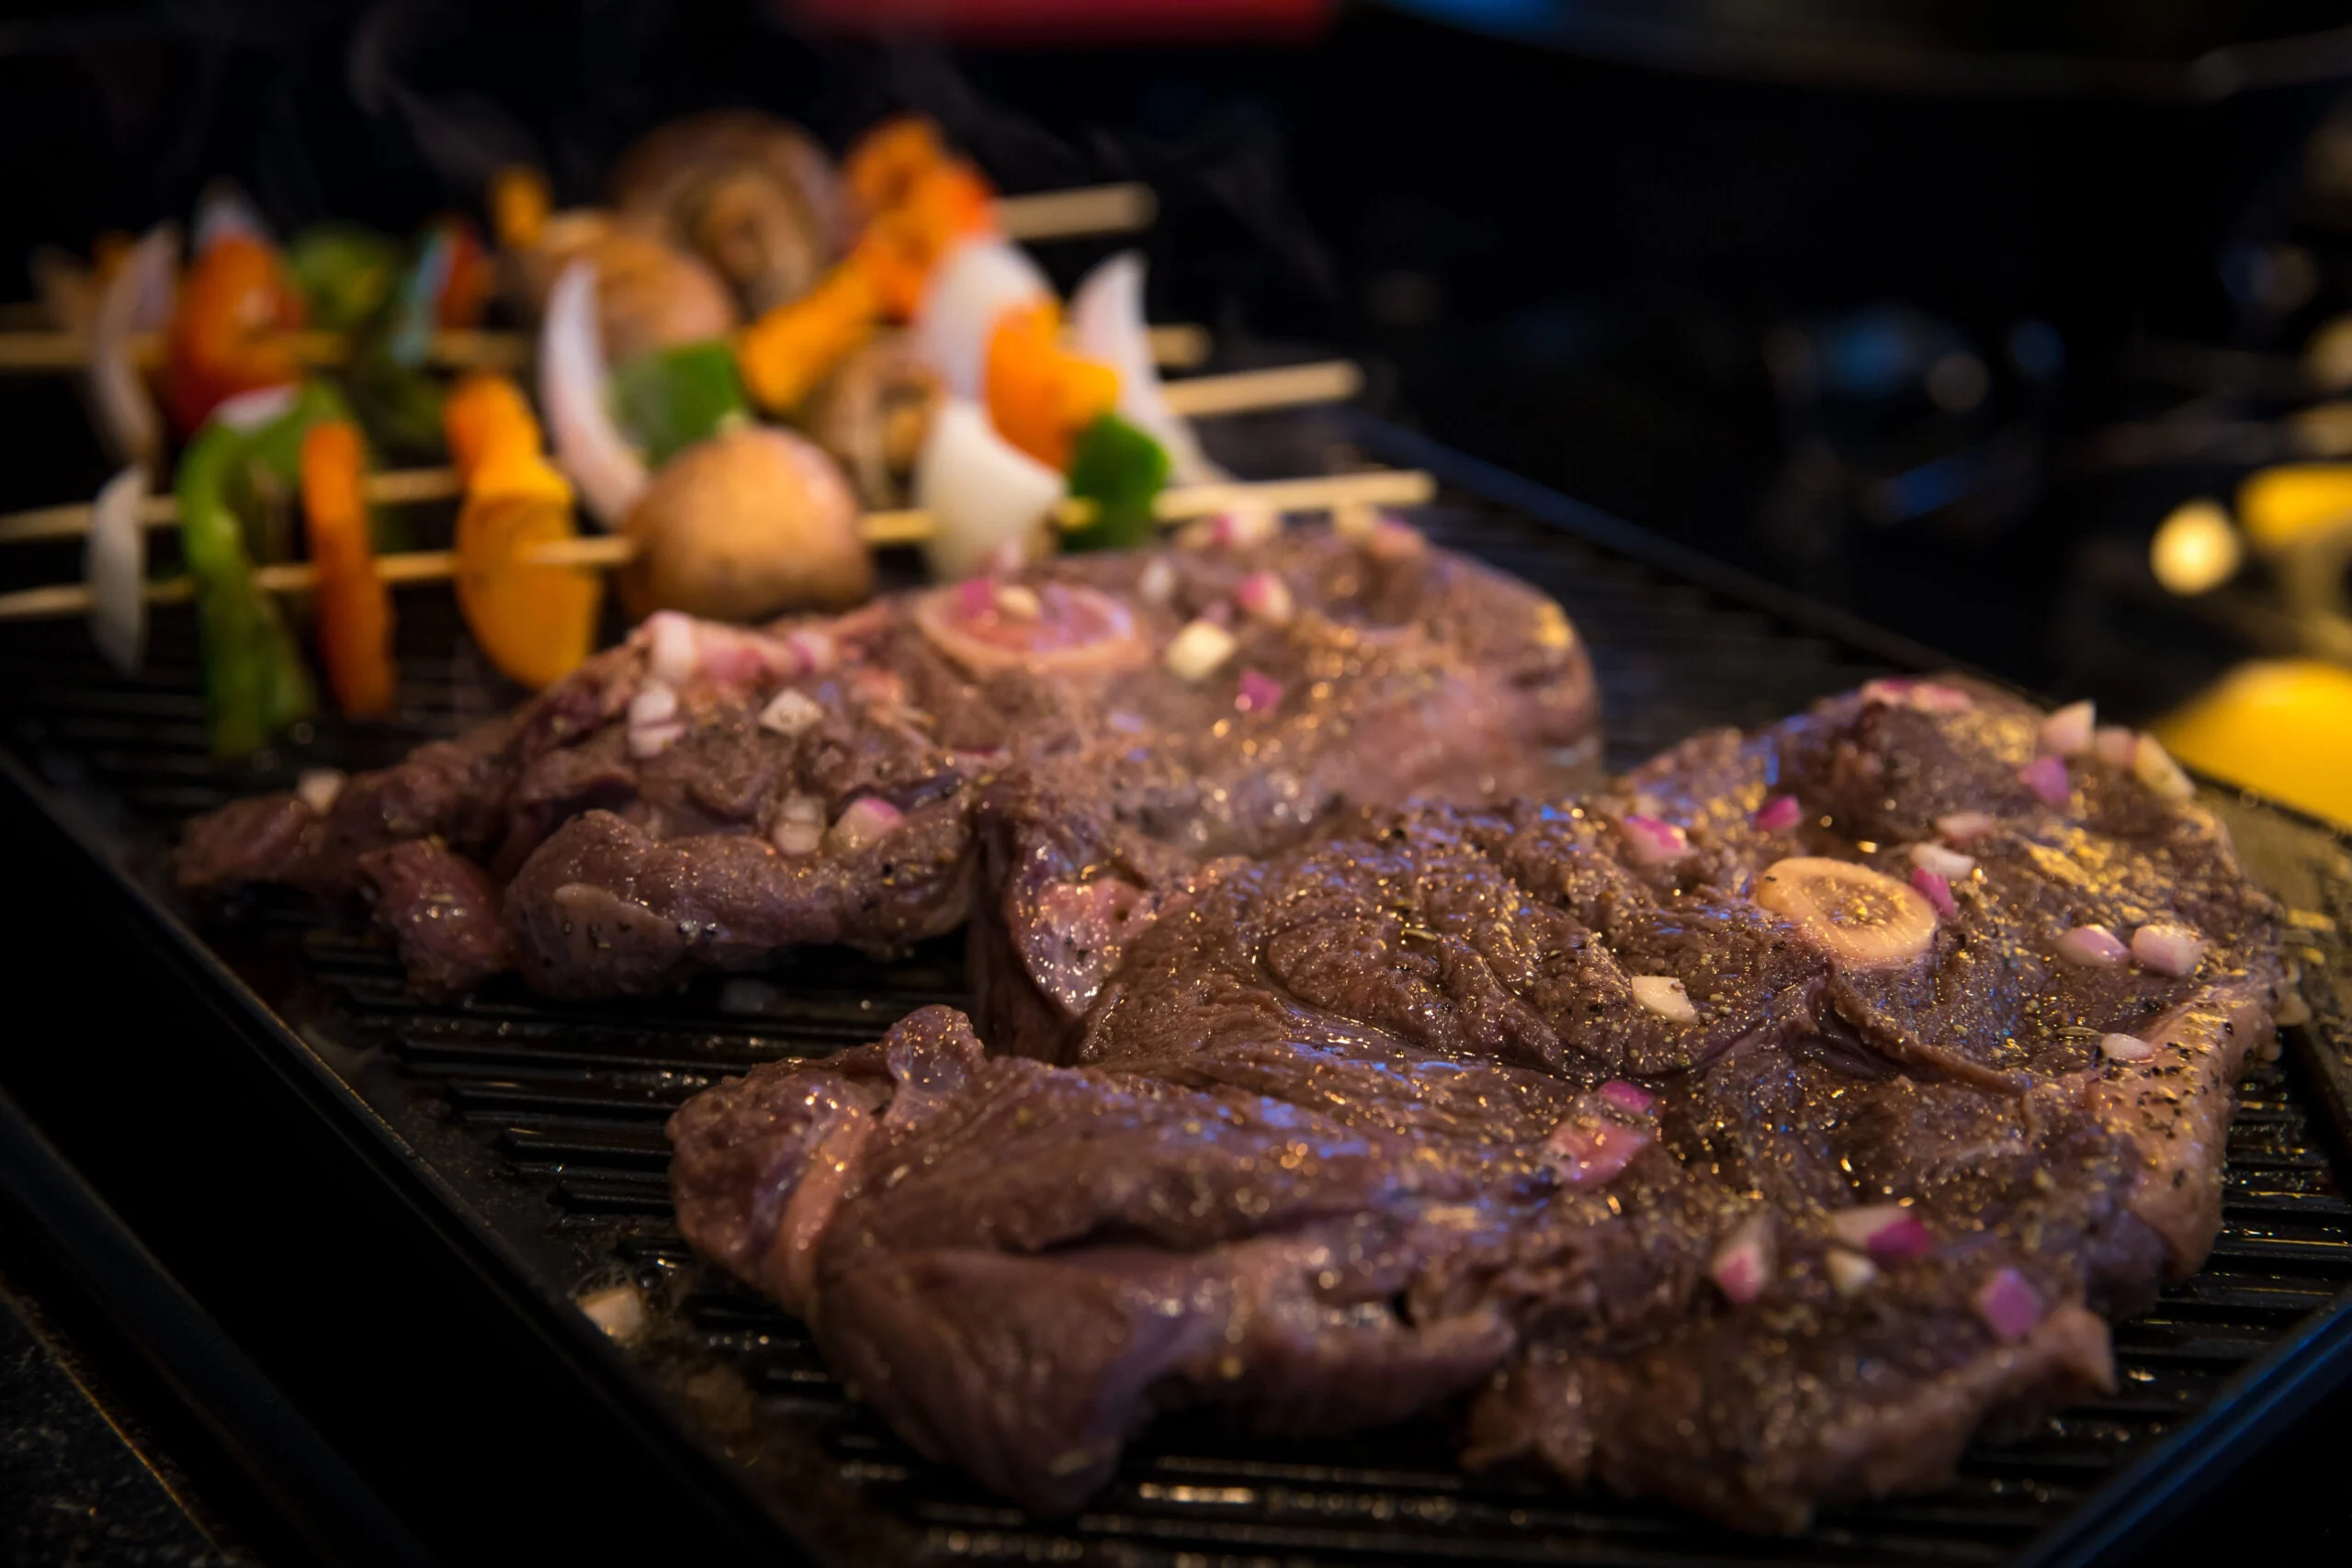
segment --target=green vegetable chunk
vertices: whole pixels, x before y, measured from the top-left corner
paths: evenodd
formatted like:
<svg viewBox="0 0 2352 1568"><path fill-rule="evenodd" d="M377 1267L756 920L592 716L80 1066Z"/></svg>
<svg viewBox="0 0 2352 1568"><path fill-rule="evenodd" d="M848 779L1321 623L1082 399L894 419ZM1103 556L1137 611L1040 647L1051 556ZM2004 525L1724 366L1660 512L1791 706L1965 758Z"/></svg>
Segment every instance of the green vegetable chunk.
<svg viewBox="0 0 2352 1568"><path fill-rule="evenodd" d="M342 398L325 383L311 382L277 393L250 394L227 404L197 433L182 455L175 483L186 565L194 579L211 745L217 756L240 756L260 750L285 728L315 711L314 684L277 603L254 583L254 558L281 559L291 554L292 513L299 504L299 457L303 435L313 423L348 417Z"/></svg>
<svg viewBox="0 0 2352 1568"><path fill-rule="evenodd" d="M645 450L650 462L658 467L681 451L752 417L731 345L722 341L650 351L618 365L610 382L614 414L627 434Z"/></svg>
<svg viewBox="0 0 2352 1568"><path fill-rule="evenodd" d="M1069 495L1096 502L1099 513L1092 522L1062 534L1061 544L1067 549L1127 548L1148 544L1154 537L1153 502L1169 479L1171 462L1166 450L1146 432L1108 412L1091 424L1078 438L1069 475Z"/></svg>
<svg viewBox="0 0 2352 1568"><path fill-rule="evenodd" d="M286 253L287 265L304 301L311 324L330 331L351 330L377 312L390 296L401 271L401 247L392 238L354 225L333 223L313 226L299 232Z"/></svg>

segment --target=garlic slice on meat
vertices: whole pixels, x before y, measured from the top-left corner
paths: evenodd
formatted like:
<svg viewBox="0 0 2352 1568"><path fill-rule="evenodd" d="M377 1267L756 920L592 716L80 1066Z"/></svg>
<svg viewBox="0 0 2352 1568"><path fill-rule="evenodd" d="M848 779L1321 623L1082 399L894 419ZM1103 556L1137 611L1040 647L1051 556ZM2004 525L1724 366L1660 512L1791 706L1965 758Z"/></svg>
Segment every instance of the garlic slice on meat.
<svg viewBox="0 0 2352 1568"><path fill-rule="evenodd" d="M1793 921L1802 934L1840 963L1860 967L1875 967L1909 962L1927 950L1936 931L1936 912L1926 897L1910 886L1862 865L1820 857L1793 857L1775 863L1758 876L1753 898L1759 905Z"/></svg>

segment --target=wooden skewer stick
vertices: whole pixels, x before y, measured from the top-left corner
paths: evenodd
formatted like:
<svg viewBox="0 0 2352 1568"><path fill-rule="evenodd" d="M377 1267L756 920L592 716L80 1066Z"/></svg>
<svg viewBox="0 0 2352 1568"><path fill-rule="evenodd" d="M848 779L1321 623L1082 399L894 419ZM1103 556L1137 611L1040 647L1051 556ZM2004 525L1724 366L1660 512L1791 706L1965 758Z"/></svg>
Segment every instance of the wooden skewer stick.
<svg viewBox="0 0 2352 1568"><path fill-rule="evenodd" d="M433 334L426 352L429 363L445 369L483 369L517 373L528 367L536 346L526 333L448 329ZM61 331L0 332L0 372L74 372L86 367L89 355L87 339L76 333ZM1190 368L1206 360L1212 342L1204 327L1179 322L1149 329L1149 343L1155 363L1167 368ZM345 333L306 330L285 333L283 341L298 365L331 368L347 361L351 344ZM137 335L130 342L131 359L139 367L152 369L163 364L166 348L160 333Z"/></svg>
<svg viewBox="0 0 2352 1568"><path fill-rule="evenodd" d="M1431 476L1419 470L1374 470L1344 475L1259 482L1240 481L1168 490L1155 499L1154 515L1168 525L1243 508L1275 513L1424 504L1436 493ZM520 556L522 565L609 569L624 564L634 555L635 542L623 536L597 535L533 547ZM93 607L90 591L82 584L57 584L0 594L0 621L59 618L85 614ZM446 581L457 576L458 559L452 551L420 551L380 556L375 565L386 583L395 586ZM873 546L917 544L932 536L932 519L921 510L870 512L859 519L860 537ZM259 566L254 572L254 585L271 592L306 592L315 585L315 570L306 561ZM194 580L183 577L149 583L145 596L150 604L183 604L194 599ZM1068 499L1056 507L1053 519L1063 527L1081 526L1094 516L1092 502Z"/></svg>
<svg viewBox="0 0 2352 1568"><path fill-rule="evenodd" d="M1362 371L1349 361L1329 361L1227 375L1192 378L1165 384L1163 391L1172 411L1185 417L1211 417L1238 412L1349 400L1362 386ZM370 503L398 505L450 500L463 492L458 475L447 468L375 472L363 479L363 492ZM88 503L67 503L0 516L0 545L78 536L87 531L93 507ZM175 524L179 515L175 496L157 493L142 501L137 516L150 527Z"/></svg>
<svg viewBox="0 0 2352 1568"><path fill-rule="evenodd" d="M997 226L1007 238L1021 242L1140 231L1149 227L1157 215L1156 196L1148 185L1130 182L996 198Z"/></svg>

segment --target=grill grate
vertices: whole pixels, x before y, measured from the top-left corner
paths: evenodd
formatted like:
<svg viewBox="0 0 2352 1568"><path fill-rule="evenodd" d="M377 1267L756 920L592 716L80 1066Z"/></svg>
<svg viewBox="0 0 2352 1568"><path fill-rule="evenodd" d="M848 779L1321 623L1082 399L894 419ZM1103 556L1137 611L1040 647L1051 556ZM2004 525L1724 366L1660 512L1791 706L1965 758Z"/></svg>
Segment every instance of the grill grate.
<svg viewBox="0 0 2352 1568"><path fill-rule="evenodd" d="M1029 1518L910 1450L831 1380L797 1321L699 1268L672 1224L662 1121L692 1092L758 1061L864 1043L913 1007L962 997L962 956L953 940L886 963L826 953L755 979L707 980L675 998L594 1005L549 1002L506 984L457 1005L415 1002L386 949L365 933L291 904L264 904L232 945L300 961L246 970L281 1012L555 1292L570 1293L627 1275L647 1292L656 1326L638 1355L683 1419L722 1436L763 1486L812 1510L852 1512L907 1556L1033 1562L1350 1563L1363 1561L1990 1562L2015 1557L2207 1406L2222 1385L2336 1303L2352 1279L2352 1218L2296 1076L2271 1065L2246 1078L2232 1135L2224 1234L2205 1270L2117 1331L2119 1392L1971 1450L1946 1493L1836 1510L1803 1539L1760 1541L1713 1529L1673 1512L1520 1476L1464 1475L1438 1421L1344 1440L1270 1440L1177 1421L1145 1435L1113 1486L1077 1519L1049 1524ZM401 602L403 705L394 724L349 734L332 725L255 764L217 765L205 756L191 626L184 614L161 618L150 673L131 683L97 663L79 626L17 626L0 637L0 686L10 743L51 783L98 807L122 851L153 875L178 818L315 763L370 766L503 701L463 641L447 599L412 594ZM1843 646L1510 513L1461 504L1442 514L1436 534L1555 592L1594 649L1611 727L1610 763L1623 766L1705 725L1760 723L1885 667ZM2334 840L2296 827L2297 840L2341 878ZM2328 888L2337 916L2352 913L2352 886Z"/></svg>

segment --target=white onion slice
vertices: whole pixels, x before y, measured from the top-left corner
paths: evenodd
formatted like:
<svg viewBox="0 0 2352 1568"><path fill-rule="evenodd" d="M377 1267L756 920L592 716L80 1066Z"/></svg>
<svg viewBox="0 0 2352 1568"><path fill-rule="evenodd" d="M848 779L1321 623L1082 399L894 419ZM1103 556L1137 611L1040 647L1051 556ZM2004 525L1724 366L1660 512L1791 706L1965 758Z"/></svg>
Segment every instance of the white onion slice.
<svg viewBox="0 0 2352 1568"><path fill-rule="evenodd" d="M1074 346L1080 355L1111 367L1119 378L1117 414L1157 440L1170 458L1172 479L1179 484L1211 483L1226 476L1204 457L1188 423L1168 406L1160 386L1144 312L1145 262L1139 253L1127 250L1111 257L1089 272L1070 299L1069 313Z"/></svg>
<svg viewBox="0 0 2352 1568"><path fill-rule="evenodd" d="M595 264L583 258L568 265L550 293L542 323L539 352L540 394L558 465L577 486L592 514L606 528L616 527L647 489L650 479L642 456L626 440L606 406L606 373L596 307Z"/></svg>
<svg viewBox="0 0 2352 1568"><path fill-rule="evenodd" d="M999 547L1012 547L1025 555L1028 541L1064 491L1063 476L1001 439L977 402L951 398L933 415L915 466L914 500L933 518L933 529L925 549L935 577L952 581L974 573Z"/></svg>
<svg viewBox="0 0 2352 1568"><path fill-rule="evenodd" d="M988 346L997 323L1007 310L1054 298L1049 281L1020 247L999 237L978 237L961 243L938 265L927 286L913 326L913 343L919 355L937 371L951 397L978 400L983 397Z"/></svg>
<svg viewBox="0 0 2352 1568"><path fill-rule="evenodd" d="M141 664L147 625L145 589L145 530L139 512L148 494L147 470L134 464L112 478L96 497L85 547L85 572L92 601L92 635L107 661L125 673L135 672Z"/></svg>
<svg viewBox="0 0 2352 1568"><path fill-rule="evenodd" d="M153 469L160 462L163 442L162 418L130 351L133 334L156 330L169 316L178 260L177 231L167 224L150 231L133 246L102 292L93 318L86 382L96 419L112 454L121 460Z"/></svg>

